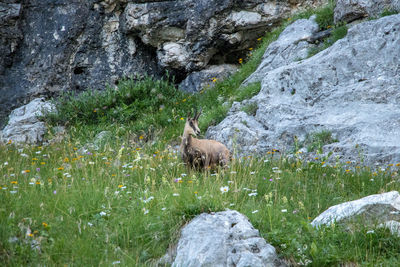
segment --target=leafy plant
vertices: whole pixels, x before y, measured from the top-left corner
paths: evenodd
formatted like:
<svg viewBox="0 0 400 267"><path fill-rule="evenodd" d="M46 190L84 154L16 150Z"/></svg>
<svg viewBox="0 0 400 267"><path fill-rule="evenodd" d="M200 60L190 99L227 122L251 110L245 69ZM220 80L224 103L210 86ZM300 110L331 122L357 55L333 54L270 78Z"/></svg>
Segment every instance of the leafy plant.
<svg viewBox="0 0 400 267"><path fill-rule="evenodd" d="M243 111L249 115L251 116L255 116L258 108L258 106L256 102L252 102L254 103L249 103L243 106L241 109Z"/></svg>
<svg viewBox="0 0 400 267"><path fill-rule="evenodd" d="M307 137L305 143L307 147L308 152L318 151L318 152L322 153L322 147L325 145L337 142L339 140L332 137L332 131L322 130L322 131L314 133L313 133Z"/></svg>

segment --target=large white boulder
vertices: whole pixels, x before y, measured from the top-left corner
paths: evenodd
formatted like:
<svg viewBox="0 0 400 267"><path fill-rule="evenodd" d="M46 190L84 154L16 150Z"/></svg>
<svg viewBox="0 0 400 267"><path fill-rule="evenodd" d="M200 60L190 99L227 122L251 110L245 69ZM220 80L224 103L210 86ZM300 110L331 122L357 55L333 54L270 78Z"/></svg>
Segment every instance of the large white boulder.
<svg viewBox="0 0 400 267"><path fill-rule="evenodd" d="M214 214L200 214L182 229L180 238L174 255L165 256L164 259L173 258L172 266L198 267L199 266L213 266L218 267L235 266L239 267L250 266L254 267L261 266L286 266L278 258L276 254L275 248L270 245L259 235L259 231L253 227L247 218L243 215L236 211L229 210L222 212L218 212Z"/></svg>

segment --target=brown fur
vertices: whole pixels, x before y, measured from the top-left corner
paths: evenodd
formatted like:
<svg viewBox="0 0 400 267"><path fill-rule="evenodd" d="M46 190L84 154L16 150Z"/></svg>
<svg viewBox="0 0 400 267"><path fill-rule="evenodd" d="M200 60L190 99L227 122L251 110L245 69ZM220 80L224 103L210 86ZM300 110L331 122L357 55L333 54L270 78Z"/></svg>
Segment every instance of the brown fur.
<svg viewBox="0 0 400 267"><path fill-rule="evenodd" d="M198 139L193 137L200 133L198 126L198 118L200 115L200 113L191 118L188 116L185 126L181 144L180 149L183 161L189 166L194 168L201 169L214 168L218 166L226 167L228 165L230 158L230 153L226 146L219 142L214 140L202 139Z"/></svg>

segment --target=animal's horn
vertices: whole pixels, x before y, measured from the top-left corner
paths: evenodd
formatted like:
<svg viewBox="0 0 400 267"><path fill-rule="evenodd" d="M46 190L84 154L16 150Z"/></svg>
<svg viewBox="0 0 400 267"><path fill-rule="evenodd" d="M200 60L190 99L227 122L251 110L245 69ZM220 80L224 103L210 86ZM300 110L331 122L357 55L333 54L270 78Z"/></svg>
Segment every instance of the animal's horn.
<svg viewBox="0 0 400 267"><path fill-rule="evenodd" d="M193 118L196 119L197 117L197 108L194 109L194 114Z"/></svg>
<svg viewBox="0 0 400 267"><path fill-rule="evenodd" d="M195 118L197 121L200 116L202 112L202 108L201 107L198 113L197 112Z"/></svg>

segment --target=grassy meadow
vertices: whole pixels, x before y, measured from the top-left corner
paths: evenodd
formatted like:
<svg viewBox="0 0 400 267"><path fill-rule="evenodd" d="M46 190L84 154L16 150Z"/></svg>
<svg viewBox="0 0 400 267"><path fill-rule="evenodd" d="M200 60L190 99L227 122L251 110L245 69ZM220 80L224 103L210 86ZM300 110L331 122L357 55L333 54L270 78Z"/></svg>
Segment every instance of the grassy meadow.
<svg viewBox="0 0 400 267"><path fill-rule="evenodd" d="M303 13L286 21L274 31L258 39L259 47L249 50L248 58L241 59L241 69L226 81L212 81L216 86L193 96L178 91L168 79L156 81L149 77L134 77L120 81L117 90L111 87L104 91L89 91L79 95L67 94L55 101L58 111L43 118L49 127L48 138L56 141L40 146L23 146L12 143L0 144L0 264L9 266L152 266L178 240L180 228L200 213L234 209L246 215L264 238L277 249L280 256L293 266L400 266L400 239L384 229L372 229L362 225L356 230L348 230L339 225L316 230L309 225L311 221L330 206L369 195L394 190L400 190L399 173L400 164L388 166L376 166L372 169L356 162L339 162L330 166L325 158L316 158L311 162L303 161L301 152L292 157L278 154L277 150L269 151L262 155L234 158L228 168L215 171L194 171L186 168L177 151L187 112L196 107L204 109L199 123L202 131L222 120L232 103L252 97L260 90L260 83L255 83L243 88L239 85L256 69L267 46L278 37L283 28L296 19L307 17L316 12L321 27L334 27L332 5L325 9ZM92 146L95 136L102 131L109 131L109 135ZM65 125L68 133L60 135L52 126ZM317 138L330 138L329 132L324 134ZM321 147L317 145L309 149L320 151Z"/></svg>

